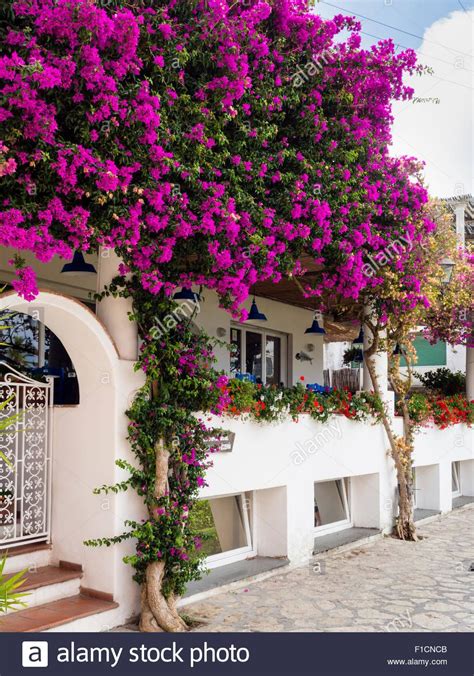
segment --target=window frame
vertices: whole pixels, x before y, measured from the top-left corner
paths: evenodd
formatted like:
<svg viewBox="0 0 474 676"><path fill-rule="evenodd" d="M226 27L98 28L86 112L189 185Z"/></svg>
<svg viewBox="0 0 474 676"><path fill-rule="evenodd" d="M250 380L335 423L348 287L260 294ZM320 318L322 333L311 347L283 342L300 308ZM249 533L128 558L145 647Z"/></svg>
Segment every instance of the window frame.
<svg viewBox="0 0 474 676"><path fill-rule="evenodd" d="M344 510L346 514L346 518L338 521L319 526L313 525L314 536L317 537L344 530L353 527L353 521L351 511L351 486L350 477L339 477L335 479L327 479L313 482L313 503L314 501L314 485L321 483L327 483L331 481L337 482L340 481L342 488L342 501ZM313 513L314 511L314 504L313 506Z"/></svg>
<svg viewBox="0 0 474 676"><path fill-rule="evenodd" d="M199 499L211 501L224 498L235 497L239 498L240 503L239 507L241 512L244 530L247 543L245 546L211 555L205 558L205 563L208 568L211 569L227 564L234 563L257 555L255 548L255 518L254 511L255 507L254 492L242 492L216 496L203 497ZM249 500L249 509L244 508L243 503L244 500ZM249 511L253 517L249 518Z"/></svg>
<svg viewBox="0 0 474 676"><path fill-rule="evenodd" d="M452 484L454 479L455 489L456 490L452 490L452 497L455 498L461 497L462 493L461 478L460 465L460 461L453 461L451 464L451 472Z"/></svg>
<svg viewBox="0 0 474 676"><path fill-rule="evenodd" d="M247 373L246 368L246 340L245 336L246 332L256 333L262 336L262 346L266 347L267 336L279 338L281 347L280 352L280 381L287 387L289 380L289 334L275 330L258 327L251 324L244 325L236 322L232 322L230 327L232 344L232 330L236 329L241 332L240 347L240 373ZM262 381L265 385L267 376L266 369L267 371L266 359L262 357ZM229 373L230 371L230 359L229 361Z"/></svg>
<svg viewBox="0 0 474 676"><path fill-rule="evenodd" d="M418 495L417 478L417 474L416 467L412 467L412 505L413 509L417 509Z"/></svg>

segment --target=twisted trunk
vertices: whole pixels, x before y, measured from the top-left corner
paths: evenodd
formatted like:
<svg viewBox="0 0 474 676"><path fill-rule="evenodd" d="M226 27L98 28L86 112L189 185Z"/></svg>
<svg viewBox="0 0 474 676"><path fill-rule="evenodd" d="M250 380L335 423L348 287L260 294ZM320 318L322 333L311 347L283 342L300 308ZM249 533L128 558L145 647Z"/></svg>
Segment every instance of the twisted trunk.
<svg viewBox="0 0 474 676"><path fill-rule="evenodd" d="M162 584L165 571L165 561L156 561L148 565L146 573L146 581L142 584L141 597L141 607L140 630L144 632L178 632L185 631L189 628L179 615L176 606L175 596L165 597L162 592ZM168 485L168 478L170 454L162 438L155 443L155 451L156 463L154 496L157 500L165 495Z"/></svg>
<svg viewBox="0 0 474 676"><path fill-rule="evenodd" d="M397 437L393 431L389 417L384 409L382 417L382 422L389 441L391 455L396 468L399 493L398 502L399 512L396 524L396 531L399 538L403 540L418 541L416 530L413 519L412 488L412 467L413 437L412 428L405 400L402 398L402 408L404 424L404 430L403 437ZM382 399L375 367L372 358L379 345L378 333L375 327L369 326L374 337L372 345L365 352L365 357L374 392Z"/></svg>
<svg viewBox="0 0 474 676"><path fill-rule="evenodd" d="M417 541L418 539L413 518L413 486L412 459L414 448L413 428L405 398L402 395L400 402L403 418L403 429L404 447L402 450L402 458L404 455L404 462L401 468L406 495L403 502L400 491L399 506L399 517L397 523L397 531L400 539ZM398 468L397 473L399 484L400 485L400 478Z"/></svg>

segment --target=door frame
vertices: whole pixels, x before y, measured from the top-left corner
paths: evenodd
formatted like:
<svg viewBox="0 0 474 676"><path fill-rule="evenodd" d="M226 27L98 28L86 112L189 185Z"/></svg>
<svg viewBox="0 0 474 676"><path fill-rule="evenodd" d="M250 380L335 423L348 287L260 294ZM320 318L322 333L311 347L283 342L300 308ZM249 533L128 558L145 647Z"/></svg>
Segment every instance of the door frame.
<svg viewBox="0 0 474 676"><path fill-rule="evenodd" d="M280 368L281 380L286 387L289 381L289 364L290 360L289 355L289 342L290 334L285 333L277 330L263 328L250 324L243 324L235 322L231 322L230 330L232 339L232 330L236 329L241 331L241 342L240 369L241 373L246 373L246 349L245 332L249 331L255 333L262 335L262 346L266 346L266 340L267 336L276 337L281 340ZM265 385L266 377L266 361L262 356L262 381Z"/></svg>

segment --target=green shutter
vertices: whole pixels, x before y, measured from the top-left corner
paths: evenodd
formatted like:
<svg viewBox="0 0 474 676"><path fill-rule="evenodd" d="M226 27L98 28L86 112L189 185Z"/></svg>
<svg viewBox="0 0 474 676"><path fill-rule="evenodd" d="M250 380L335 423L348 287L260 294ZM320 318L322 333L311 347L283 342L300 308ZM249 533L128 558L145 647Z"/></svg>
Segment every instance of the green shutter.
<svg viewBox="0 0 474 676"><path fill-rule="evenodd" d="M425 338L418 336L414 341L414 345L417 353L418 359L416 366L446 366L446 342L441 341L431 345ZM401 366L406 366L406 360L402 357L400 362Z"/></svg>

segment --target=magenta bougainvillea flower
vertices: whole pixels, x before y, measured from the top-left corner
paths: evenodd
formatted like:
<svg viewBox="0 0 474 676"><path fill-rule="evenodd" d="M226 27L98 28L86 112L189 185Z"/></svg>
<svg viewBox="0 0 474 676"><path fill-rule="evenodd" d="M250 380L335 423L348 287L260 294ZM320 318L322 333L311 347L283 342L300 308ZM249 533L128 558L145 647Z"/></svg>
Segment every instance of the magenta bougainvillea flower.
<svg viewBox="0 0 474 676"><path fill-rule="evenodd" d="M281 0L234 3L229 0L133 2L104 5L93 0L12 0L2 3L10 21L1 24L0 103L0 244L32 253L44 263L56 256L71 257L73 249L93 250L100 245L115 248L123 259L122 273L132 273L143 290L170 295L178 285L202 284L217 291L223 304L237 314L251 287L260 280L280 281L283 275L303 275L308 260L321 266L322 274L303 284L305 294L320 298L325 290L350 300L377 286L380 278L363 272L397 238L423 237L413 224L422 220L427 191L413 177L413 161L389 157L392 99L408 99L413 91L403 84L403 75L418 70L412 49L397 54L392 40L384 40L368 50L360 48L360 25L353 19L339 15L328 21L308 11L304 1ZM36 293L34 275L15 258L19 270L14 287L28 299ZM419 294L415 280L406 280L417 303ZM426 219L426 233L435 225ZM403 267L403 251L396 263Z"/></svg>

